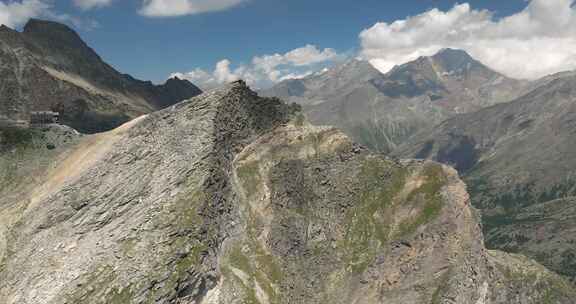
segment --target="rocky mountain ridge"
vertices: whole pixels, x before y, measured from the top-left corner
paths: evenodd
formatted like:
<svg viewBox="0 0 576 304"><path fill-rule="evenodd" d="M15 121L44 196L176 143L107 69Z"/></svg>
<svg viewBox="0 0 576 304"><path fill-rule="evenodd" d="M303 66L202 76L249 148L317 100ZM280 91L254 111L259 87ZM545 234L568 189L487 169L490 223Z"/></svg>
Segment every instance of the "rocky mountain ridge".
<svg viewBox="0 0 576 304"><path fill-rule="evenodd" d="M0 81L3 85L0 89L0 114L14 120L22 119L27 120L31 111L40 111L53 110L62 112L62 122L82 132L90 133L110 130L133 118L171 105L201 93L198 88L186 80L172 79L159 86L135 79L128 75L120 73L101 59L99 55L84 42L77 33L65 25L55 22L31 19L20 33L5 26L0 27Z"/></svg>
<svg viewBox="0 0 576 304"><path fill-rule="evenodd" d="M0 304L103 303L372 303L468 303L477 304L523 303L575 303L576 293L567 281L524 257L486 250L476 212L470 205L466 187L453 169L433 162L394 161L358 146L336 128L310 126L297 106L284 104L277 99L259 97L242 82L237 82L135 120L112 131L85 137L67 130L18 130L18 136L5 131L0 136L0 165L19 170L0 170L0 191L0 277Z"/></svg>

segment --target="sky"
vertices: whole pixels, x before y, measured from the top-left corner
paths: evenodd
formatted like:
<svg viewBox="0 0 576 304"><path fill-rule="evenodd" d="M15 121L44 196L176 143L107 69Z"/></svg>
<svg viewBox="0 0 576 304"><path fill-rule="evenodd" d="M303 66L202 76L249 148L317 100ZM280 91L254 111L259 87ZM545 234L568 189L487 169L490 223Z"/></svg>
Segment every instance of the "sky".
<svg viewBox="0 0 576 304"><path fill-rule="evenodd" d="M285 79L302 77L322 70L349 58L367 60L382 72L418 57L431 55L445 47L464 49L490 67L511 77L533 79L560 71L576 69L576 10L572 0L472 0L468 1L422 0L387 1L381 0L100 0L0 0L0 23L19 29L30 18L52 19L69 24L77 30L87 43L115 68L138 78L161 82L172 76L186 78L205 88L240 78L259 88L266 87Z"/></svg>

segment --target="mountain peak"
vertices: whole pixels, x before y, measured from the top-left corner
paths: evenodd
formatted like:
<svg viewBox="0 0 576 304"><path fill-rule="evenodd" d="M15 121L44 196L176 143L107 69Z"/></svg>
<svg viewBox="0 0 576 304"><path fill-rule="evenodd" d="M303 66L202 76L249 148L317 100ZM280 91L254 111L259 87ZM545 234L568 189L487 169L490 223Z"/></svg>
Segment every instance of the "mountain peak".
<svg viewBox="0 0 576 304"><path fill-rule="evenodd" d="M72 33L77 35L75 31L66 25L58 22L38 19L31 18L26 24L23 29L24 33L35 33L40 31L45 32L49 31L51 32L68 33L68 34Z"/></svg>
<svg viewBox="0 0 576 304"><path fill-rule="evenodd" d="M10 42L8 41L14 42L14 41L19 39L20 33L17 31L3 24L1 25L0 26L0 38L5 42Z"/></svg>
<svg viewBox="0 0 576 304"><path fill-rule="evenodd" d="M466 51L458 49L444 48L434 55L430 57L436 64L442 66L446 72L457 71L463 69L468 68L472 66L483 65L469 55Z"/></svg>
<svg viewBox="0 0 576 304"><path fill-rule="evenodd" d="M190 83L191 85L191 82L186 79L182 79L176 76L175 76L165 80L167 81L163 84L166 85L185 84Z"/></svg>
<svg viewBox="0 0 576 304"><path fill-rule="evenodd" d="M259 94L252 90L250 86L246 83L246 81L242 79L238 79L238 80L230 82L216 89L216 91L218 91L224 94L229 94L247 96L259 96L257 95Z"/></svg>
<svg viewBox="0 0 576 304"><path fill-rule="evenodd" d="M13 31L13 29L3 24L0 24L0 31Z"/></svg>
<svg viewBox="0 0 576 304"><path fill-rule="evenodd" d="M202 90L189 81L185 79L181 79L177 77L173 77L169 79L162 85L159 87L164 88L166 96L170 97L163 106L167 106L175 100L183 100L191 97L192 96L196 96L202 93Z"/></svg>
<svg viewBox="0 0 576 304"><path fill-rule="evenodd" d="M39 43L43 44L45 48L54 48L59 50L63 48L68 48L75 49L76 52L80 51L93 53L79 35L73 29L66 25L58 22L36 19L30 19L23 29L23 34ZM95 54L89 54L93 56Z"/></svg>
<svg viewBox="0 0 576 304"><path fill-rule="evenodd" d="M334 81L343 83L340 84L347 85L352 82L362 83L374 78L381 76L381 72L377 70L374 66L367 61L353 58L328 70L326 73L322 73L318 75L312 75L304 79L315 79L324 82L330 82Z"/></svg>
<svg viewBox="0 0 576 304"><path fill-rule="evenodd" d="M342 69L355 69L357 70L372 71L377 69L368 61L366 60L361 60L356 58L353 58L340 65L341 70Z"/></svg>
<svg viewBox="0 0 576 304"><path fill-rule="evenodd" d="M466 51L461 49L448 48L444 48L440 50L432 57L443 56L458 57L462 57L472 59L472 58Z"/></svg>

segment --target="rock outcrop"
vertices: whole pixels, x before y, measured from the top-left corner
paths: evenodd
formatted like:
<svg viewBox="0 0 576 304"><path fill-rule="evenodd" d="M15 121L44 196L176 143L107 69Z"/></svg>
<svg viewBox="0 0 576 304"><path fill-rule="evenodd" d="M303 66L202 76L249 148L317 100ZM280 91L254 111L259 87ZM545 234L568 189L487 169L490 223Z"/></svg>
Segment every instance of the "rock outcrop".
<svg viewBox="0 0 576 304"><path fill-rule="evenodd" d="M106 63L69 27L55 22L31 19L21 33L4 26L0 28L0 107L0 114L12 119L20 119L27 120L31 111L55 110L62 113L62 122L84 133L91 133L110 130L135 117L172 105L201 93L198 88L186 80L174 79L168 80L166 84L158 86L151 83L137 80L128 75L122 74Z"/></svg>
<svg viewBox="0 0 576 304"><path fill-rule="evenodd" d="M310 126L296 105L287 105L274 98L260 98L240 81L146 116L141 117L112 131L96 135L71 137L40 157L51 165L35 167L34 179L21 184L21 175L29 177L25 161L13 176L0 171L2 180L15 186L0 188L0 287L0 304L105 303L399 303L465 303L478 304L575 303L576 292L565 280L524 257L485 250L478 218L470 205L465 185L452 168L428 161L394 161L373 153L354 143L335 128ZM32 134L27 140L16 142L4 140L3 162L19 155L38 155L35 151L47 151L39 134ZM56 132L51 141L68 135Z"/></svg>

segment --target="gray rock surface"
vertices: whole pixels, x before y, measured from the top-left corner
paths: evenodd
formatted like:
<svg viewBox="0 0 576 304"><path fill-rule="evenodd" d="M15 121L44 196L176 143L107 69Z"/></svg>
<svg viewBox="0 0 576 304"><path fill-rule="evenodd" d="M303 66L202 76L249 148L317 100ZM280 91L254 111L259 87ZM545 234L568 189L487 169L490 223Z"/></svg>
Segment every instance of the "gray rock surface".
<svg viewBox="0 0 576 304"><path fill-rule="evenodd" d="M112 131L95 135L73 137L48 154L36 153L45 150L37 142L38 134L32 134L26 142L3 141L6 151L18 150L49 161L47 167L29 166L25 159L12 177L0 170L0 178L16 186L0 188L0 304L107 303L221 303L463 303L480 304L575 303L576 293L567 281L524 257L485 250L481 229L464 184L453 169L433 162L391 160L360 147L335 128L310 126L296 105L286 105L275 98L260 98L240 81L127 123ZM29 168L35 168L34 178L23 184L19 178L29 177ZM9 160L17 154L1 153L0 160ZM65 138L67 133L55 133L54 138Z"/></svg>

